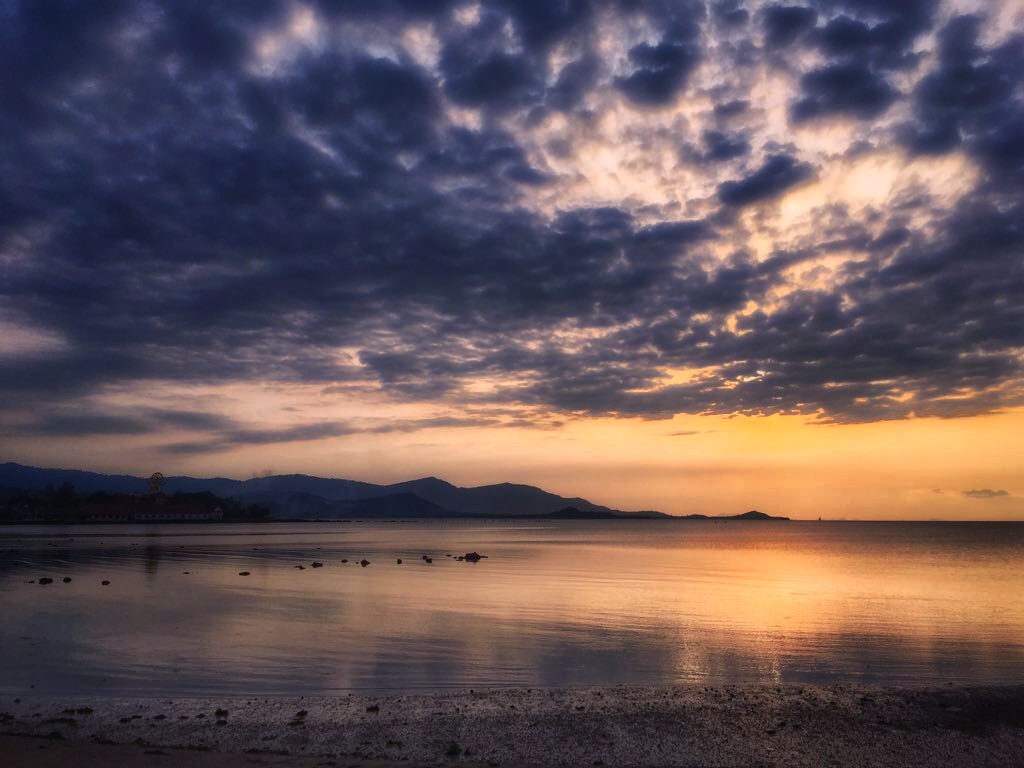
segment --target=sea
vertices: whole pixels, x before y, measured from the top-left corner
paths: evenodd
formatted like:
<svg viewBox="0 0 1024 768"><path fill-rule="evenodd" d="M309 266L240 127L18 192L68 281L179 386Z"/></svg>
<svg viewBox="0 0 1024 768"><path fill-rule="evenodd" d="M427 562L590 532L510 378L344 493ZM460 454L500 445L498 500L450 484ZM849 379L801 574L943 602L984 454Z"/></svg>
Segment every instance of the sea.
<svg viewBox="0 0 1024 768"><path fill-rule="evenodd" d="M1024 523L611 520L411 520L225 524L21 525L0 527L0 692L129 696L378 694L520 687L846 683L917 685L1024 683Z"/></svg>

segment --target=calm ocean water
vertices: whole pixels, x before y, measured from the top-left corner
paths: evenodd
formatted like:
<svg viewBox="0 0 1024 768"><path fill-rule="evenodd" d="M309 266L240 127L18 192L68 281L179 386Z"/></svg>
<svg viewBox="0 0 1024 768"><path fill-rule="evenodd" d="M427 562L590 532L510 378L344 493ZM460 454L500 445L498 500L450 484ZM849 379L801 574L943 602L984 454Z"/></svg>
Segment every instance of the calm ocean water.
<svg viewBox="0 0 1024 768"><path fill-rule="evenodd" d="M767 523L648 521L411 521L256 525L7 526L0 529L0 691L137 695L327 693L353 690L400 691L479 687L758 682L1024 683L1024 523ZM448 558L474 550L489 556L476 564ZM29 583L42 577L54 578L52 585Z"/></svg>

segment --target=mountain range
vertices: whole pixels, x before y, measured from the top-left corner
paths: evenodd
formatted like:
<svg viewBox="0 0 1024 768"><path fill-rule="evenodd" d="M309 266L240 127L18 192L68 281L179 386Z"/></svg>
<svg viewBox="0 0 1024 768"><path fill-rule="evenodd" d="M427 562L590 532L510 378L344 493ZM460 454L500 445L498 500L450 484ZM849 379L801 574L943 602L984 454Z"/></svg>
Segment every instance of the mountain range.
<svg viewBox="0 0 1024 768"><path fill-rule="evenodd" d="M248 504L258 504L269 507L275 519L329 519L385 517L389 518L486 517L535 517L539 516L652 518L669 516L655 511L624 512L593 503L585 499L562 497L533 486L508 483L462 488L435 477L429 477L392 484L380 485L352 480L292 474L258 477L247 480L169 476L164 479L163 489L167 494L206 491ZM0 466L0 487L8 492L19 491L38 492L70 482L78 495L100 491L115 493L144 493L149 481L141 477L97 473L79 470L41 468L3 462Z"/></svg>

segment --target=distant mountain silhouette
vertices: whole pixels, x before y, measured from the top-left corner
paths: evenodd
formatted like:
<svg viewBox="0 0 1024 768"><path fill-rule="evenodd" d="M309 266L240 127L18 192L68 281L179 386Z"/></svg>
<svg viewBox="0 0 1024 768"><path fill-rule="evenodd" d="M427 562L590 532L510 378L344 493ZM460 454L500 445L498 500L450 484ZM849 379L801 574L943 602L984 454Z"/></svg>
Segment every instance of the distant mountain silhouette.
<svg viewBox="0 0 1024 768"><path fill-rule="evenodd" d="M59 469L44 469L12 463L0 464L0 485L13 489L37 491L45 490L47 486L58 487L65 482L71 482L78 493L90 493L98 491L105 491L115 493L136 493L144 491L148 485L145 479L126 475L109 475L77 470Z"/></svg>
<svg viewBox="0 0 1024 768"><path fill-rule="evenodd" d="M756 510L752 510L747 512L735 515L727 516L711 516L703 514L693 514L679 517L678 519L687 520L727 520L750 521L789 521L791 518L780 516L772 516Z"/></svg>
<svg viewBox="0 0 1024 768"><path fill-rule="evenodd" d="M219 496L234 498L247 504L260 504L270 508L277 519L338 519L358 517L442 517L460 516L534 517L565 513L566 509L575 509L574 515L590 517L668 517L655 511L624 512L595 504L583 498L565 498L532 486L508 483L466 488L460 488L434 476L388 485L379 485L357 481L293 474L260 477L242 481L228 478L196 478L185 476L165 477L164 489L167 493L209 491ZM148 486L145 478L122 475L109 475L77 470L36 468L13 463L0 464L0 487L38 491L70 482L79 494L103 491L119 493L143 493Z"/></svg>
<svg viewBox="0 0 1024 768"><path fill-rule="evenodd" d="M466 488L460 488L433 477L385 486L391 492L410 492L441 506L469 514L482 515L517 516L524 514L546 514L571 506L582 510L612 512L610 508L598 505L581 498L565 498L532 486L508 483Z"/></svg>
<svg viewBox="0 0 1024 768"><path fill-rule="evenodd" d="M744 513L736 515L731 519L744 520L789 520L789 517L773 516L754 510Z"/></svg>

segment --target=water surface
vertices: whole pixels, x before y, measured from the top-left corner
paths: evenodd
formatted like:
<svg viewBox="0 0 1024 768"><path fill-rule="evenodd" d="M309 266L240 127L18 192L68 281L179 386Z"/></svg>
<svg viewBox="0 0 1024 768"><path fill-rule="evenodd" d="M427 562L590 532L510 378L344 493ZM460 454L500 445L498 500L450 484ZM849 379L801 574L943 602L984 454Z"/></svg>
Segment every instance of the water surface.
<svg viewBox="0 0 1024 768"><path fill-rule="evenodd" d="M408 521L390 522L78 526L9 526L0 528L0 691L18 692L183 695L217 693L315 694L358 690L397 691L479 687L758 682L1024 683L1024 525L1011 523L769 523L650 521ZM475 565L447 557L476 550L489 556ZM54 578L54 584L28 583L42 576Z"/></svg>

